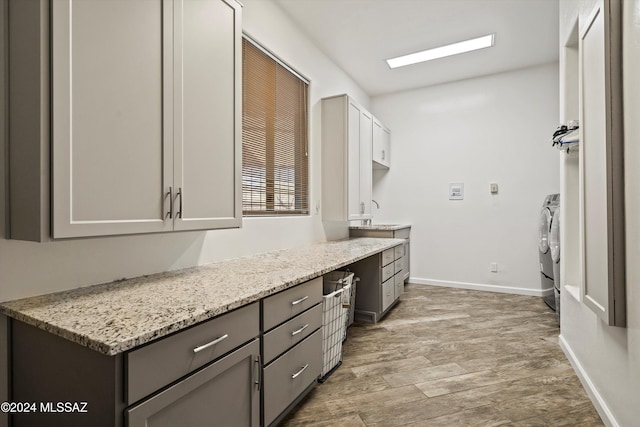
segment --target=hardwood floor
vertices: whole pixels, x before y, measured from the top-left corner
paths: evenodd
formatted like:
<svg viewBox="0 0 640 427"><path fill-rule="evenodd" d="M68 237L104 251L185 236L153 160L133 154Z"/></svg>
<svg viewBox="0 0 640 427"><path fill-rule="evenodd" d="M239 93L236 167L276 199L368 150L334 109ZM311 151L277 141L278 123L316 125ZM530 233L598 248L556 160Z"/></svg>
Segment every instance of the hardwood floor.
<svg viewBox="0 0 640 427"><path fill-rule="evenodd" d="M603 424L557 342L558 329L554 313L548 309L541 298L409 284L396 307L377 325L355 324L349 328L343 351L343 364L323 384L319 384L280 425L285 426L448 426L599 426Z"/></svg>

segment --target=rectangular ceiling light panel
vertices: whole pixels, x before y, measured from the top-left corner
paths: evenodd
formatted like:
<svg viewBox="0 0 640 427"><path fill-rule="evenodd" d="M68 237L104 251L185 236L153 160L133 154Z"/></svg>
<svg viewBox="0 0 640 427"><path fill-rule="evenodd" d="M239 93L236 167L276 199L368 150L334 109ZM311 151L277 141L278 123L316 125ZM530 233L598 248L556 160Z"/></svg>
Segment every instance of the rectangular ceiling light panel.
<svg viewBox="0 0 640 427"><path fill-rule="evenodd" d="M490 47L494 45L494 34L484 36L480 37L447 45L418 52L386 60L390 68L395 68L441 58L471 51Z"/></svg>

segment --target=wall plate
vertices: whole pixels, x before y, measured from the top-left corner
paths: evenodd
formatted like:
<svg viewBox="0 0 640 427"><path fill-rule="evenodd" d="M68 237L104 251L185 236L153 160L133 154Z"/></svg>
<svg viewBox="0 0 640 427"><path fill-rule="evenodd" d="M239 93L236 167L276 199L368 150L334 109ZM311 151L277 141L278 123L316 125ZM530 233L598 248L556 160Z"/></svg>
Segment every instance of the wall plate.
<svg viewBox="0 0 640 427"><path fill-rule="evenodd" d="M464 183L449 183L449 200L463 200L464 198Z"/></svg>

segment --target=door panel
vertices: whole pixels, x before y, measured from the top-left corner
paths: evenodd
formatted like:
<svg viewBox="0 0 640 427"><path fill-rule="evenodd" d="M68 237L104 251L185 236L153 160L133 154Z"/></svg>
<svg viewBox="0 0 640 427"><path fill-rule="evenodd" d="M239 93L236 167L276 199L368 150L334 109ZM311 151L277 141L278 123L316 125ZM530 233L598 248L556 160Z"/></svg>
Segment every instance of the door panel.
<svg viewBox="0 0 640 427"><path fill-rule="evenodd" d="M126 426L131 427L186 427L227 426L232 427L259 426L260 410L258 382L260 366L255 360L259 360L259 340L256 339L227 356L140 404L126 411Z"/></svg>
<svg viewBox="0 0 640 427"><path fill-rule="evenodd" d="M182 208L175 224L175 229L193 229L235 227L240 226L240 154L238 149L240 134L238 130L240 96L236 97L239 90L241 76L238 59L242 55L239 47L240 9L238 5L219 0L176 1L175 11L176 17L176 75L175 92L180 101L175 106L175 187L179 190L178 205Z"/></svg>
<svg viewBox="0 0 640 427"><path fill-rule="evenodd" d="M163 73L163 55L169 47L163 46L163 4L161 0L112 0L80 1L60 0L52 3L53 94L53 233L54 237L68 237L127 233L165 230L171 225L164 221L165 205L163 194L167 185L162 161L167 137L163 133L163 108L165 80Z"/></svg>

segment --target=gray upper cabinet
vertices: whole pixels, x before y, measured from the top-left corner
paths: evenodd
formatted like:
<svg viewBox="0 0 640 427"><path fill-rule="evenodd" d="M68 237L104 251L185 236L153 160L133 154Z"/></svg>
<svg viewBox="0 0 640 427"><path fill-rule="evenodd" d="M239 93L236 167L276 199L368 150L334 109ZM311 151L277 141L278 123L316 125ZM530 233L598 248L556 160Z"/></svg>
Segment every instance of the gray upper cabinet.
<svg viewBox="0 0 640 427"><path fill-rule="evenodd" d="M234 0L209 0L191 1L177 0L174 4L176 28L182 33L175 36L174 49L174 169L173 181L178 201L174 228L179 230L239 227L242 219L241 204L241 89L242 85L241 8Z"/></svg>
<svg viewBox="0 0 640 427"><path fill-rule="evenodd" d="M390 165L390 130L383 125L380 121L374 118L373 123L372 154L373 164L372 162L373 169L389 169Z"/></svg>
<svg viewBox="0 0 640 427"><path fill-rule="evenodd" d="M322 138L323 220L332 221L358 220L371 218L372 170L372 148L373 116L351 98L345 95L322 99Z"/></svg>
<svg viewBox="0 0 640 427"><path fill-rule="evenodd" d="M46 8L40 7L37 23L31 10L16 11L20 20L30 21L31 25L14 30L27 41L10 43L10 53L26 48L40 52L41 63L49 61L44 46L51 42L50 68L43 66L39 76L31 81L24 77L23 85L44 81L39 93L33 94L33 114L11 124L10 134L15 134L39 121L51 120L51 190L50 202L53 238L60 238L203 229L238 227L241 221L241 6L234 0L132 0L128 1L94 0L89 1L57 0L51 3L49 29ZM10 168L17 177L10 180L10 204L21 197L18 186L21 166L30 155L10 159ZM49 236L44 226L38 236L28 236L11 220L11 238L43 241ZM45 185L27 196L45 201L33 217L49 217ZM51 72L50 102L43 101ZM47 144L40 142L40 147L33 145L41 154ZM22 70L15 68L9 77L16 77ZM38 42L29 42L30 36L39 35ZM14 212L17 222L22 212ZM11 148L18 144L10 138ZM40 139L49 138L41 132Z"/></svg>

